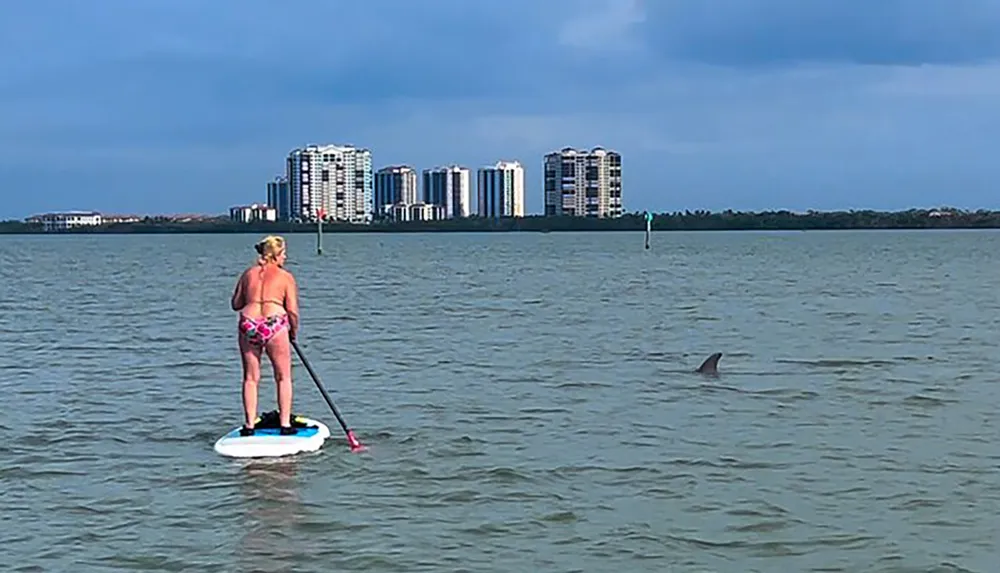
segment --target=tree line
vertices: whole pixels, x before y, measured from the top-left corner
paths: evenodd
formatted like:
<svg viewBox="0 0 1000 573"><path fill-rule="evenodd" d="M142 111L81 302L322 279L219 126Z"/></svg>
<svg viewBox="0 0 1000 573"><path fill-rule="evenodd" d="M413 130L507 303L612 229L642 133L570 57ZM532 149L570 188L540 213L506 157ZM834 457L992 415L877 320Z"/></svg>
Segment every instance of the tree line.
<svg viewBox="0 0 1000 573"><path fill-rule="evenodd" d="M769 230L927 229L977 229L1000 228L1000 211L979 210L967 211L949 208L931 210L920 209L892 212L860 210L797 213L786 210L754 212L689 210L654 214L651 228L656 231ZM646 229L645 212L633 212L614 219L571 217L553 217L534 215L521 218L491 218L475 217L434 221L381 222L365 225L329 222L323 224L324 232L541 232L587 231L642 231ZM138 222L74 228L71 233L274 233L316 232L316 223L273 222L237 223L224 217L185 222L173 221L163 217L147 217ZM0 233L32 233L45 232L42 224L19 221L0 222Z"/></svg>

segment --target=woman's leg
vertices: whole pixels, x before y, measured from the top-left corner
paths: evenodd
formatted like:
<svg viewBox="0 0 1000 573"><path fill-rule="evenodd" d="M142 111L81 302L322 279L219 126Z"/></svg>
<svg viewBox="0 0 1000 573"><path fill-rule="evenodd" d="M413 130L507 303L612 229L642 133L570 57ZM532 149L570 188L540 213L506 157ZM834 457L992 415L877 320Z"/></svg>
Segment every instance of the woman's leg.
<svg viewBox="0 0 1000 573"><path fill-rule="evenodd" d="M260 349L248 343L243 333L238 333L239 344L242 360L243 372L242 395L245 418L245 426L252 429L257 416L258 392L258 385L260 377Z"/></svg>
<svg viewBox="0 0 1000 573"><path fill-rule="evenodd" d="M266 347L266 351L273 368L276 385L280 424L286 427L291 426L292 394L291 348L287 327L286 327L269 341Z"/></svg>

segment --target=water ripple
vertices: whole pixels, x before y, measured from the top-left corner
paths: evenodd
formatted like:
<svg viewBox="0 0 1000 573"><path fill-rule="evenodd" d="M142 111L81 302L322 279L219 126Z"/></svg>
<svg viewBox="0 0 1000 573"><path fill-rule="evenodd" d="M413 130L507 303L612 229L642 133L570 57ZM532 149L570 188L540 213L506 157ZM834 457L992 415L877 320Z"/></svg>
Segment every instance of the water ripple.
<svg viewBox="0 0 1000 573"><path fill-rule="evenodd" d="M993 368L997 312L995 272L1000 233L661 233L650 251L641 248L641 234L337 235L317 258L309 236L291 236L289 264L302 288L302 348L370 452L353 456L304 369L295 368L296 410L328 421L336 433L323 451L286 460L227 460L213 454L211 442L239 422L241 373L228 295L250 252L251 236L8 237L0 254L0 308L20 318L0 324L0 386L10 405L0 421L0 507L11 526L0 531L4 571L189 571L669 571L986 572L995 569L998 546L1000 393ZM693 370L712 352L723 351L719 377L703 378ZM272 408L275 389L266 363L260 404ZM84 261L80 252L114 254Z"/></svg>

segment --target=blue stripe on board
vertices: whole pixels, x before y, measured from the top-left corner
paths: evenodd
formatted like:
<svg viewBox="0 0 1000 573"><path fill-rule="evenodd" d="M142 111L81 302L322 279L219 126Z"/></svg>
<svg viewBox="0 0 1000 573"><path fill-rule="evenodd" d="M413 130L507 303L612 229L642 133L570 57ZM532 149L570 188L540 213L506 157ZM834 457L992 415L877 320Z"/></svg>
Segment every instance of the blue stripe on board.
<svg viewBox="0 0 1000 573"><path fill-rule="evenodd" d="M298 428L297 435L281 436L279 429L273 429L269 428L265 429L256 429L254 436L247 436L248 438L253 437L272 437L295 438L307 438L315 436L318 432L318 428L314 427L308 428ZM238 429L236 429L227 434L227 437L241 437Z"/></svg>

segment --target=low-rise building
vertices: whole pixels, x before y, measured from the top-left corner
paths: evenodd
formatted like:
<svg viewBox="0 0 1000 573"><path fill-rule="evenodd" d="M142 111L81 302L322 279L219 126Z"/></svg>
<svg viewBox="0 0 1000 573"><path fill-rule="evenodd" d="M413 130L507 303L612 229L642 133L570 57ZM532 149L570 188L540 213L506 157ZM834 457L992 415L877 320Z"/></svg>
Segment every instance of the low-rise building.
<svg viewBox="0 0 1000 573"><path fill-rule="evenodd" d="M141 222L142 218L136 215L103 214L102 216L103 224L112 224L135 223Z"/></svg>
<svg viewBox="0 0 1000 573"><path fill-rule="evenodd" d="M270 221L272 222L277 220L277 210L265 204L260 204L254 203L254 204L242 206L235 206L230 209L230 217L231 221L242 223L250 223L264 221Z"/></svg>
<svg viewBox="0 0 1000 573"><path fill-rule="evenodd" d="M98 226L103 224L103 217L99 212L93 211L66 211L41 214L30 217L25 220L28 223L41 223L47 232L68 230L74 228L88 226Z"/></svg>
<svg viewBox="0 0 1000 573"><path fill-rule="evenodd" d="M384 211L386 218L392 221L398 222L411 221L432 221L446 219L445 207L434 204L420 202L422 203L399 203L386 207Z"/></svg>

